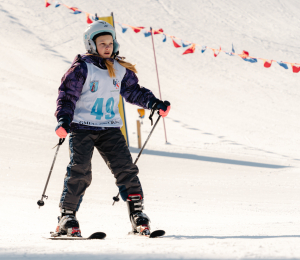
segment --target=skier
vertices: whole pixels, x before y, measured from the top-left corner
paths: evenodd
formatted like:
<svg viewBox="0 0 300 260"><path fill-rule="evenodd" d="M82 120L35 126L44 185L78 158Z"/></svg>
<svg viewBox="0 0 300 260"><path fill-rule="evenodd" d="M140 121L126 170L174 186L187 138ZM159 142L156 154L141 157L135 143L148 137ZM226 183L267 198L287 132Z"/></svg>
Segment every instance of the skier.
<svg viewBox="0 0 300 260"><path fill-rule="evenodd" d="M90 185L92 178L91 163L94 147L97 149L116 179L116 183L122 199L126 201L133 232L148 235L150 234L149 218L143 211L143 191L137 175L139 171L137 166L133 164L131 155L120 129L123 123L118 110L119 94L128 102L153 111L157 109L162 117L167 116L170 110L170 106L166 106L163 101L156 98L151 91L139 86L135 66L118 56L120 46L116 39L115 28L105 21L98 20L88 26L84 34L84 42L87 53L82 55L77 55L68 71L64 75L60 86L55 115L58 121L58 125L55 129L57 135L61 138L65 138L69 132L70 162L67 167L67 172L65 176L63 189L59 205L61 213L56 231L52 236L64 235L81 237L80 227L76 215L83 198L86 188Z"/></svg>

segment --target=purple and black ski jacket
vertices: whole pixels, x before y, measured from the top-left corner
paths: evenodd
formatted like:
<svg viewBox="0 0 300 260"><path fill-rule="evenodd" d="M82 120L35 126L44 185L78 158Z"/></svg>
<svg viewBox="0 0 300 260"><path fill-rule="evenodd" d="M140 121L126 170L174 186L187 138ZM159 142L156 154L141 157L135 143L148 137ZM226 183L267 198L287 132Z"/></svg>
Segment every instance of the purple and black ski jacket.
<svg viewBox="0 0 300 260"><path fill-rule="evenodd" d="M103 59L99 56L85 55L77 55L68 71L62 76L61 84L58 91L57 106L55 114L57 120L63 117L69 119L69 122L72 122L76 105L77 102L80 96L88 74L88 71L86 63L90 63L102 69L107 69ZM121 83L120 95L129 103L148 109L148 102L152 103L156 99L154 95L150 90L140 86L138 83L138 79L135 73L127 69L125 75ZM95 131L109 129L107 128L76 124L77 123L70 123L71 131L80 130L91 130Z"/></svg>

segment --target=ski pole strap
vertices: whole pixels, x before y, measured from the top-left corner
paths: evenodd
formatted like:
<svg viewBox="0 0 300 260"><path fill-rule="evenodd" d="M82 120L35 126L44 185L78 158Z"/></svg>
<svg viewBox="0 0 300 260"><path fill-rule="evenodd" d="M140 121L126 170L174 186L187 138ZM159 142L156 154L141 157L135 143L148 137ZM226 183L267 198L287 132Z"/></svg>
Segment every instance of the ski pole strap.
<svg viewBox="0 0 300 260"><path fill-rule="evenodd" d="M151 121L151 127L153 125L153 121L152 116L153 118L154 113L157 109L158 102L156 101L152 106L152 107L149 118Z"/></svg>
<svg viewBox="0 0 300 260"><path fill-rule="evenodd" d="M159 109L157 109L157 107L159 103L160 102L162 101L158 100L152 105L152 106L149 118L151 121L151 126L153 125L153 121L152 117L153 117L155 111L157 110L158 115L160 115L159 113ZM164 103L164 105L168 106L166 107L170 106L170 103L167 101L162 102Z"/></svg>
<svg viewBox="0 0 300 260"><path fill-rule="evenodd" d="M155 110L153 109L152 108L150 114L149 118L151 121L151 127L153 124L153 119L152 118L154 114Z"/></svg>
<svg viewBox="0 0 300 260"><path fill-rule="evenodd" d="M60 138L59 141L59 143L55 146L51 149L53 149L59 145L62 145L65 140L65 138Z"/></svg>

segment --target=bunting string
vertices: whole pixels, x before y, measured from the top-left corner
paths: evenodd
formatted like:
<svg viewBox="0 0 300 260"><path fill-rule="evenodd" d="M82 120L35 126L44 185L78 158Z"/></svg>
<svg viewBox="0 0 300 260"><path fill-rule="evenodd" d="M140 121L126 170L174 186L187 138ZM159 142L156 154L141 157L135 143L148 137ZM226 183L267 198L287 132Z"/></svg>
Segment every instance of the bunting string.
<svg viewBox="0 0 300 260"><path fill-rule="evenodd" d="M227 52L221 49L221 45L218 49L202 45L181 39L177 37L167 34L162 29L152 30L154 35L162 35L162 42L167 42L167 37L171 39L174 47L177 48L188 48L181 55L192 54L196 51L196 46L201 46L201 53L204 53L209 48L213 53L214 57L216 57L222 52L230 56L237 56L247 62L256 63L260 60L262 61L265 68L271 68L272 63L276 63L285 69L289 69L289 65L291 66L293 73L299 73L300 69L300 63L294 63L281 61L271 60L260 58L250 56L248 52L244 50L240 55L236 53L233 44L232 47L232 52ZM83 11L76 7L70 7L58 1L54 0L45 0L45 7L52 5L56 8L62 5L72 11L71 14L76 14L85 13L86 17L86 21L89 25L95 21L100 20L96 13L94 16L90 13ZM144 27L137 27L114 21L122 28L122 33L126 33L130 27L136 34L142 32L146 38L150 36L152 32Z"/></svg>

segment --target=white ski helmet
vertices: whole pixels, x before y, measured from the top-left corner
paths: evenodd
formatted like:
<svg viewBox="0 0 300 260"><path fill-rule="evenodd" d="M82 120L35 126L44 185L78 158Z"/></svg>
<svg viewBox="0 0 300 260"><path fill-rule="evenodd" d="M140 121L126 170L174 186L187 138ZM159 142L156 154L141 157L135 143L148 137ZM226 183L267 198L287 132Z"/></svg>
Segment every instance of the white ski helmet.
<svg viewBox="0 0 300 260"><path fill-rule="evenodd" d="M116 35L114 27L108 23L102 20L97 20L88 26L84 33L83 38L84 36L84 41L85 47L87 51L88 52L92 54L98 54L97 51L95 42L93 41L93 37L98 34L103 32L107 32L111 34L113 38L113 54L115 54L116 55L118 51L120 46L116 39Z"/></svg>

